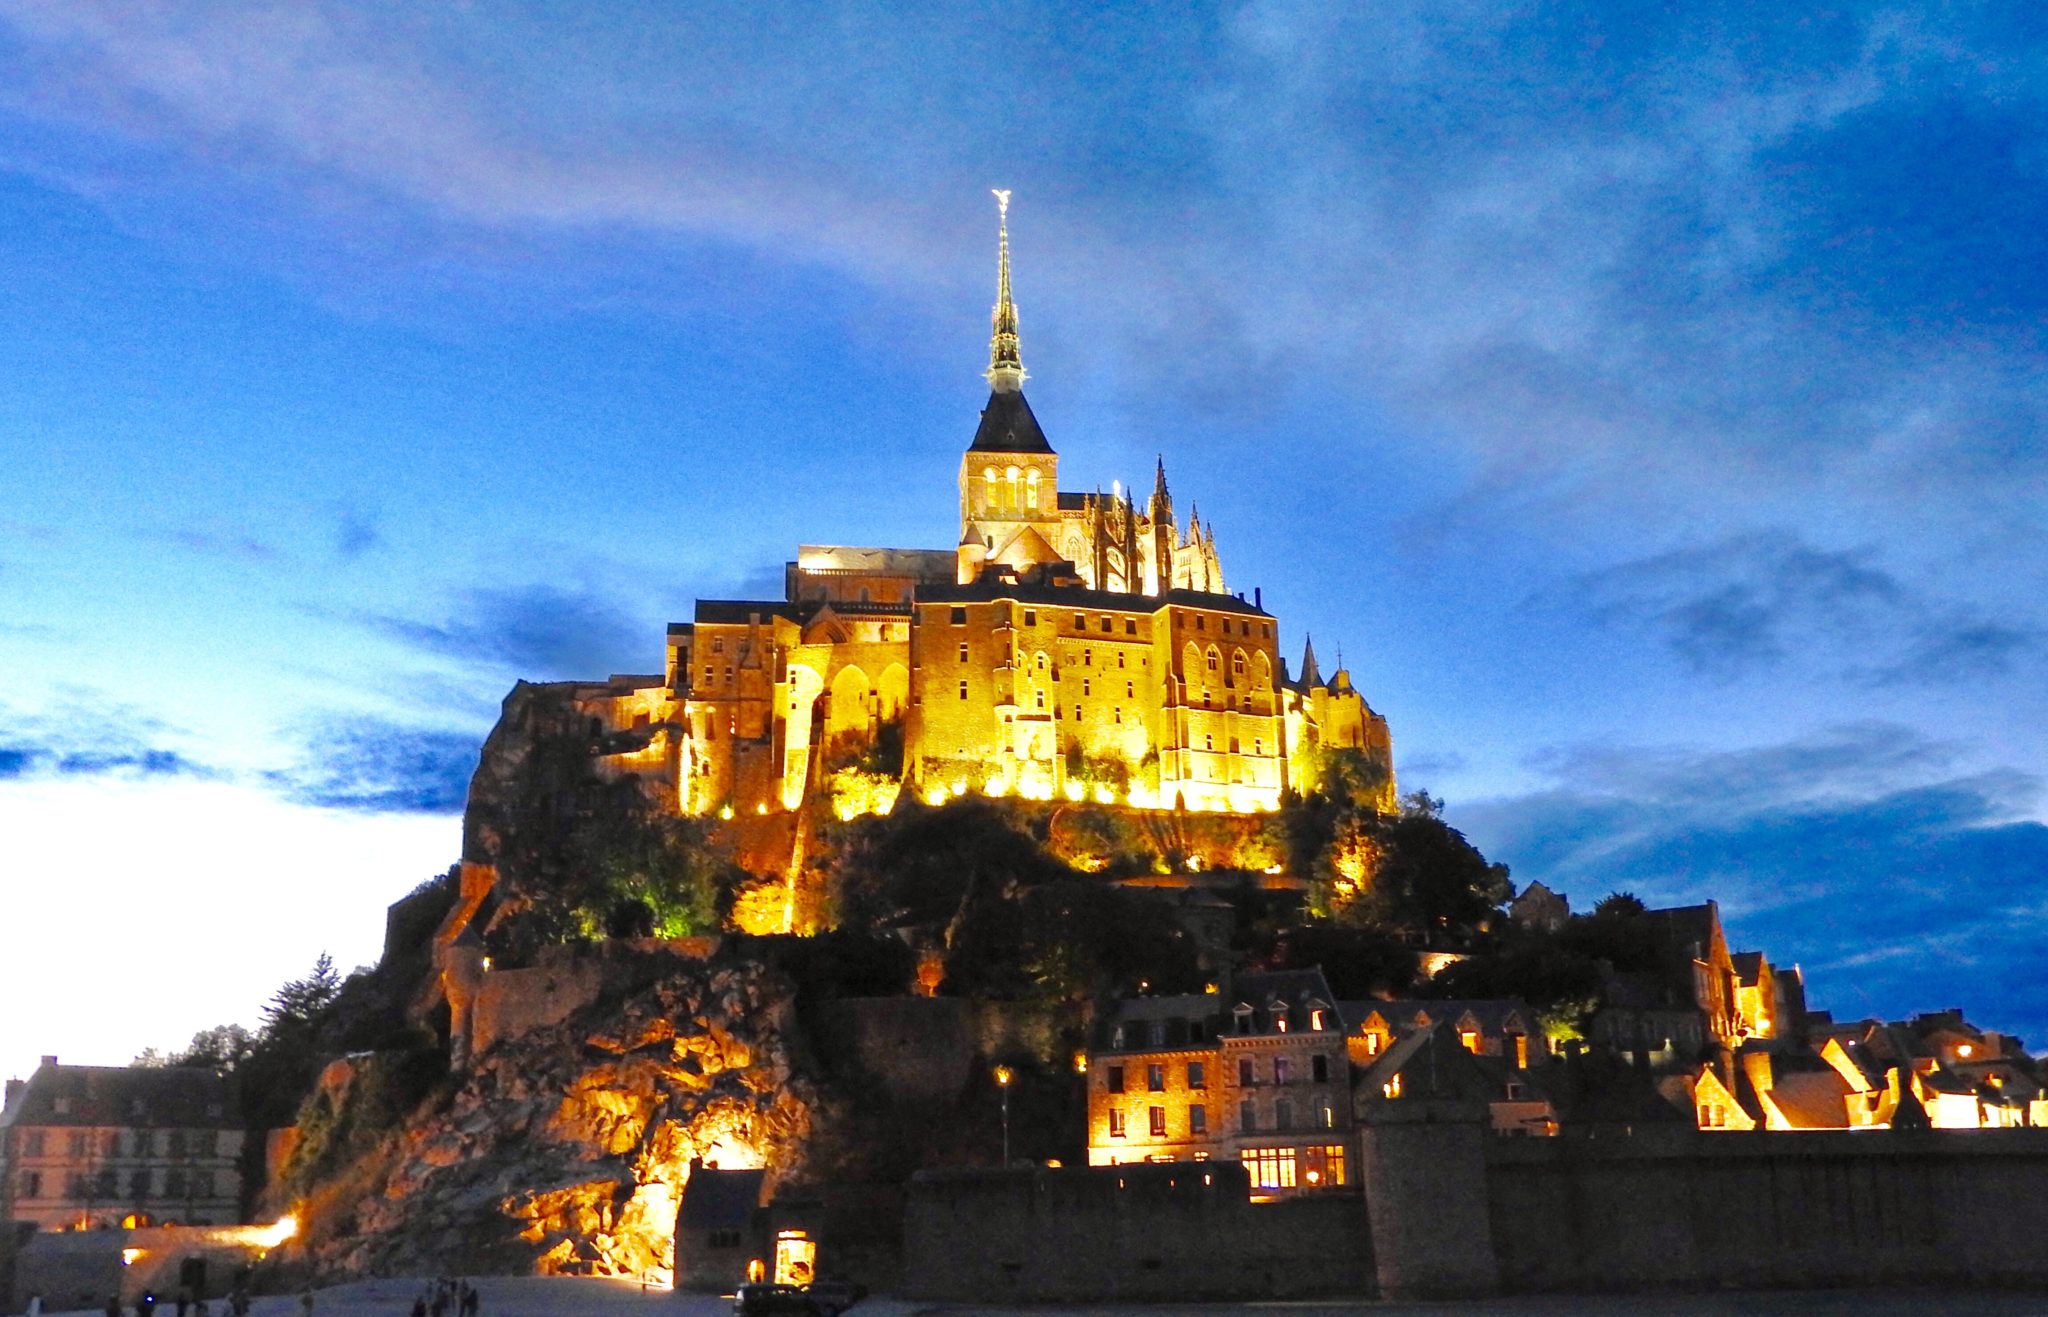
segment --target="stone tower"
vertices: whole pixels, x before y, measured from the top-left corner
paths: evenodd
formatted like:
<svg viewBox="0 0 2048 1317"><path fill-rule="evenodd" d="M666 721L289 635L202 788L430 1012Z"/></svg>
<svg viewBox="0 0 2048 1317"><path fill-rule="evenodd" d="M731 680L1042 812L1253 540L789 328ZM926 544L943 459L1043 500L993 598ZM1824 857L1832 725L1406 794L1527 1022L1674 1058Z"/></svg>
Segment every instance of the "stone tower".
<svg viewBox="0 0 2048 1317"><path fill-rule="evenodd" d="M999 252L998 299L993 309L989 365L986 375L991 392L972 443L964 454L959 476L962 528L958 581L966 585L987 564L1022 570L1063 558L1056 547L1058 527L1057 458L1023 395L1022 384L1027 377L1021 361L1015 304L1012 298L1007 226L1008 191L996 190L999 206ZM969 552L977 540L983 548L977 553Z"/></svg>

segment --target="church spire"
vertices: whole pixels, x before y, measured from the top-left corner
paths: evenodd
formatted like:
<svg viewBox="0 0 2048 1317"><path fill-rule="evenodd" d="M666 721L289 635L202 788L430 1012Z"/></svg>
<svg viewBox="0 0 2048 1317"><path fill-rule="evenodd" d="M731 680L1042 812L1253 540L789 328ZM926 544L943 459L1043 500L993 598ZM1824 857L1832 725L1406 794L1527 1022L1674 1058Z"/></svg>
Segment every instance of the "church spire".
<svg viewBox="0 0 2048 1317"><path fill-rule="evenodd" d="M985 376L996 393L1019 393L1026 375L1021 362L1016 308L1012 299L1009 251L1007 232L1007 209L1011 192L1006 189L992 189L999 206L999 262L998 301L993 309L989 368Z"/></svg>
<svg viewBox="0 0 2048 1317"><path fill-rule="evenodd" d="M1299 680L1301 688L1305 691L1323 684L1313 647L1312 637L1305 637L1305 644Z"/></svg>

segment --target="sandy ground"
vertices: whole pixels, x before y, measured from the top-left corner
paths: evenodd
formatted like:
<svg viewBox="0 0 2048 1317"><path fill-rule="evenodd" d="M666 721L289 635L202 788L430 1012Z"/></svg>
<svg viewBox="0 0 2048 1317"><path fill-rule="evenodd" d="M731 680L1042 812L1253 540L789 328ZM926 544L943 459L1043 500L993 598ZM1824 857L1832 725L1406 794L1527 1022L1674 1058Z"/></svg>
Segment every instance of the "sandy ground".
<svg viewBox="0 0 2048 1317"><path fill-rule="evenodd" d="M914 1303L872 1297L850 1311L856 1317L914 1317L1076 1314L1091 1317L1170 1317L1181 1312L1209 1317L1335 1317L1366 1313L1375 1317L1442 1317L1446 1314L1470 1314L1474 1317L1574 1317L1579 1314L1621 1317L1971 1317L2048 1317L2048 1294L1871 1291L1785 1292L1706 1295L1565 1296L1438 1304L1390 1304L1364 1301L1195 1305L1086 1305L1010 1308ZM485 1278L475 1281L482 1295L482 1317L720 1317L731 1313L731 1299L717 1296L680 1296L665 1290L643 1291L636 1282L569 1278ZM314 1317L406 1317L424 1282L386 1279L359 1282L316 1291ZM297 1298L272 1296L254 1301L253 1317L300 1317ZM158 1317L174 1317L175 1305L162 1304ZM101 1317L90 1310L75 1317ZM224 1310L215 1302L214 1317Z"/></svg>

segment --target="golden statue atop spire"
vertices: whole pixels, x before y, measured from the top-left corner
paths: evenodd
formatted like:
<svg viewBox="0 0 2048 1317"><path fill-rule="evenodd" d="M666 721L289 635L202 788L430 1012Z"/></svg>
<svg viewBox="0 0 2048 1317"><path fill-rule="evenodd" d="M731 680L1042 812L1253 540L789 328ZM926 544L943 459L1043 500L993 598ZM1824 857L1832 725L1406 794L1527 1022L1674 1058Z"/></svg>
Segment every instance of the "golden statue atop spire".
<svg viewBox="0 0 2048 1317"><path fill-rule="evenodd" d="M999 205L999 267L998 300L993 310L989 368L985 377L996 392L1019 393L1026 375L1021 363L1016 309L1012 299L1007 231L1007 210L1011 193L1009 189L992 189Z"/></svg>

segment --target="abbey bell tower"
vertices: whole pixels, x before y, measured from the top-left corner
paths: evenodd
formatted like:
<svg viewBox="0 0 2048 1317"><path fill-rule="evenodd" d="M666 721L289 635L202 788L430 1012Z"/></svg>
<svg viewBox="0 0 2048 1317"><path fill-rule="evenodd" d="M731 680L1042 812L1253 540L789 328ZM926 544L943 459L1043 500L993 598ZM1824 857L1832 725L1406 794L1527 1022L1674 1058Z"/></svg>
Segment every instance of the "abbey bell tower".
<svg viewBox="0 0 2048 1317"><path fill-rule="evenodd" d="M959 478L962 530L959 548L958 582L971 583L989 563L997 563L1017 571L1064 558L1056 546L1058 525L1057 458L1023 395L1022 384L1027 377L1021 361L1016 307L1012 298L1007 226L1008 190L995 190L999 208L998 297L992 313L990 361L986 376L991 392L973 440L963 457Z"/></svg>

